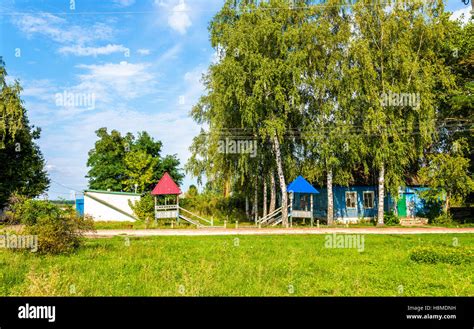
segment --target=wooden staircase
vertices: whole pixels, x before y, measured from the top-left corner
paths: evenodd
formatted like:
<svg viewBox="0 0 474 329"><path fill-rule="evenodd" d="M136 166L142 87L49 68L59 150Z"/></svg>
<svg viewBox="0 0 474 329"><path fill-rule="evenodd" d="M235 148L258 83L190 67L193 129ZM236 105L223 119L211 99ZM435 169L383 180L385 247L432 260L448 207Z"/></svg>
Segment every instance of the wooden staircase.
<svg viewBox="0 0 474 329"><path fill-rule="evenodd" d="M400 221L400 225L405 226L420 226L427 225L427 219L423 218L413 217L408 217L404 218L401 218Z"/></svg>
<svg viewBox="0 0 474 329"><path fill-rule="evenodd" d="M256 223L258 227L267 226L271 226L273 227L279 225L282 221L282 207L279 207L272 212L258 219ZM288 208L290 207L289 205Z"/></svg>
<svg viewBox="0 0 474 329"><path fill-rule="evenodd" d="M197 227L198 228L211 227L215 227L213 221L214 220L208 220L197 215L181 207L178 207L179 211L179 217L184 220ZM182 212L186 213L186 216L182 214L184 213Z"/></svg>

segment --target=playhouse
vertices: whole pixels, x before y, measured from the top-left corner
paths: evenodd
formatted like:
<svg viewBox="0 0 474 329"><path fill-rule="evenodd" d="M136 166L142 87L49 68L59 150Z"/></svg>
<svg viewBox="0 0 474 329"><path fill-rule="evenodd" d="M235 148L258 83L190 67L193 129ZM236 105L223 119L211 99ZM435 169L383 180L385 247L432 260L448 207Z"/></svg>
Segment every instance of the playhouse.
<svg viewBox="0 0 474 329"><path fill-rule="evenodd" d="M178 185L177 185L169 174L166 171L165 173L151 193L154 197L155 209L155 220L170 219L172 224L176 221L179 225L180 219L198 227L214 226L213 220L207 220L179 206L179 196L182 192Z"/></svg>
<svg viewBox="0 0 474 329"><path fill-rule="evenodd" d="M289 194L289 206L290 204L289 212L290 226L292 226L293 220L297 218L302 218L303 220L310 219L312 226L314 219L314 196L319 193L308 181L301 176L298 176L290 185L289 183L287 190Z"/></svg>

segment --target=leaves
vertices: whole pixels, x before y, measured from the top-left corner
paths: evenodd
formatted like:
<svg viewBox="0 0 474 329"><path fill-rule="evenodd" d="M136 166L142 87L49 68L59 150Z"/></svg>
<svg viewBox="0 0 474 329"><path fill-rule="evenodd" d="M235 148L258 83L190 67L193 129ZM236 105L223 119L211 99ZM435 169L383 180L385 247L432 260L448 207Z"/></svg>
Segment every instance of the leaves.
<svg viewBox="0 0 474 329"><path fill-rule="evenodd" d="M163 158L160 155L162 144L160 141L156 141L146 132L139 132L136 139L133 134L129 133L123 136L117 130L112 130L110 134L107 132L107 128L101 128L95 132L100 139L95 143L94 149L90 150L87 164L90 169L88 173L89 183L89 188L101 190L126 191L135 191L135 184L137 184L137 192L151 191L154 186L166 171L172 176L175 181L179 184L184 177L179 169L180 162L175 155L169 155Z"/></svg>
<svg viewBox="0 0 474 329"><path fill-rule="evenodd" d="M0 210L5 205L12 194L16 192L28 197L36 197L45 191L48 187L49 181L45 168L45 161L39 147L35 144L35 140L40 138L40 129L30 125L27 116L27 112L23 105L20 94L22 89L18 81L15 81L13 85L8 85L5 80L7 74L4 67L4 64L0 56L0 85L1 89L0 96Z"/></svg>

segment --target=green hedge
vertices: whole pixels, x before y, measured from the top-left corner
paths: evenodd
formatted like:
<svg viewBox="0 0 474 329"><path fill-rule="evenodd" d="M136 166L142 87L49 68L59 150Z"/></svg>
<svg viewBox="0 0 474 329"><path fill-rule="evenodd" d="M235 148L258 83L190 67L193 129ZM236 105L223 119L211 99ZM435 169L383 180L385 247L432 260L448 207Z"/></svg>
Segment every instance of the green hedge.
<svg viewBox="0 0 474 329"><path fill-rule="evenodd" d="M437 246L420 246L413 249L410 253L410 259L418 263L427 263L431 264L442 263L453 264L457 265L460 264L471 263L474 255L473 248L459 247Z"/></svg>

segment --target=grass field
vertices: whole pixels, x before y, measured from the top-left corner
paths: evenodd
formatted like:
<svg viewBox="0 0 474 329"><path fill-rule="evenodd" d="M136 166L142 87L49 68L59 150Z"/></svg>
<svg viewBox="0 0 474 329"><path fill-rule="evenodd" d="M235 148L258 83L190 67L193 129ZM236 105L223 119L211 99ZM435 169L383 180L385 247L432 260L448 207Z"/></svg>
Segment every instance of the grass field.
<svg viewBox="0 0 474 329"><path fill-rule="evenodd" d="M325 248L325 237L310 235L297 236L183 237L172 237L93 239L87 240L85 246L72 255L42 256L29 253L0 250L0 295L121 296L337 296L470 296L474 295L474 272L473 263L459 265L414 263L409 257L410 250L419 245L451 246L455 240L462 246L474 246L474 235L470 234L424 235L366 235L363 253L353 249L335 249Z"/></svg>
<svg viewBox="0 0 474 329"><path fill-rule="evenodd" d="M130 222L116 222L110 221L106 222L102 221L97 221L93 223L97 230L112 229L156 229L171 228L171 223L163 224L152 222L147 226L143 221ZM340 223L341 224L330 225L330 226L322 224L320 226L321 228L332 227L344 227L359 228L374 227L376 223L352 223L347 225ZM474 227L474 223L459 224L459 222L447 225L425 225L425 227L439 227L462 228ZM195 225L190 225L183 220L179 225L174 224L173 229L195 229ZM246 227L255 227L254 222L242 221L238 223L239 228ZM292 227L311 227L309 221L307 221L304 226L301 221L294 222ZM378 228L384 228L397 227L402 228L408 226L394 225L386 225ZM217 226L223 226L225 222L217 220L213 223ZM235 222L227 222L227 228L235 228ZM316 227L316 221L313 226ZM279 227L274 227L275 229L279 229ZM271 226L265 228L272 228ZM0 224L0 230L2 227Z"/></svg>

